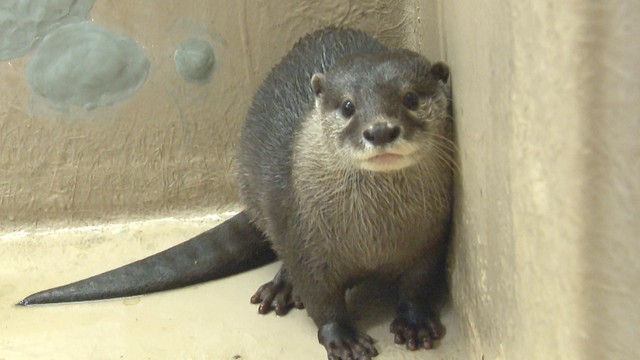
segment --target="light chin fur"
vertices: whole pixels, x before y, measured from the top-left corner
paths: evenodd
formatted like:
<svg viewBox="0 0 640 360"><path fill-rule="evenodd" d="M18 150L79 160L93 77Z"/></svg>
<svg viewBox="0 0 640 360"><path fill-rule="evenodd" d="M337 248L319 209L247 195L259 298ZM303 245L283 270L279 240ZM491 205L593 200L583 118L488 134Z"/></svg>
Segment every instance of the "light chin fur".
<svg viewBox="0 0 640 360"><path fill-rule="evenodd" d="M412 157L408 156L403 156L397 160L389 161L380 161L378 162L369 160L360 162L360 168L364 170L372 171L377 172L388 172L400 170L407 167L414 165L416 162Z"/></svg>

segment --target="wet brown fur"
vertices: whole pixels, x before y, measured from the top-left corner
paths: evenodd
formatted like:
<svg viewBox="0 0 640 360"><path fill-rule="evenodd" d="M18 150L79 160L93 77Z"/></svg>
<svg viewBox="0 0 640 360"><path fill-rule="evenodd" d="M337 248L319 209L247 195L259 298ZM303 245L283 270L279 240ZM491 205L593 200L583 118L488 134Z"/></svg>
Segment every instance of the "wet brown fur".
<svg viewBox="0 0 640 360"><path fill-rule="evenodd" d="M283 265L275 280L275 293L291 285L320 329L318 338L327 348L330 358L368 358L377 354L369 338L353 330L345 302L345 290L370 277L387 279L399 284L401 301L399 310L400 328L405 329L417 322L419 331L430 333L419 340L427 347L439 336L433 325L429 289L435 275L443 267L451 205L452 158L451 125L443 82L449 77L446 65L439 63L433 66L421 56L408 50L387 50L374 40L359 32L332 29L313 34L302 40L273 71L258 93L249 114L239 152L239 180L247 210L257 227L266 233ZM362 137L363 131L376 123L384 123L401 128L400 137L389 144L372 146ZM405 155L399 163L371 171L366 160L381 151L392 151ZM271 111L262 101L305 102L283 112ZM408 90L420 94L419 106L412 110L402 106L402 97ZM354 101L357 111L352 118L345 118L340 112L340 105L346 98ZM324 53L322 61L308 60L316 40ZM288 73L308 66L295 77Z"/></svg>

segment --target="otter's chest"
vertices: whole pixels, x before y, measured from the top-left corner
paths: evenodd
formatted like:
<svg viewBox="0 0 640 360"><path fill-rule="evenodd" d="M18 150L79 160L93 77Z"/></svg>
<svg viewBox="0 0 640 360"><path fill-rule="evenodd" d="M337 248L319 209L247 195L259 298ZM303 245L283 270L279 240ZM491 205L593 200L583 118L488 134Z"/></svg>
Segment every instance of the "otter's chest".
<svg viewBox="0 0 640 360"><path fill-rule="evenodd" d="M413 169L417 171L408 171L391 174L377 174L362 172L347 174L329 174L323 177L323 181L306 184L299 182L296 197L300 218L299 224L303 234L308 237L308 247L315 247L318 252L341 264L349 264L359 270L372 271L379 270L398 271L414 258L419 257L436 239L432 239L433 229L441 222L443 208L439 205L440 189L429 188L429 184L423 181L419 169Z"/></svg>

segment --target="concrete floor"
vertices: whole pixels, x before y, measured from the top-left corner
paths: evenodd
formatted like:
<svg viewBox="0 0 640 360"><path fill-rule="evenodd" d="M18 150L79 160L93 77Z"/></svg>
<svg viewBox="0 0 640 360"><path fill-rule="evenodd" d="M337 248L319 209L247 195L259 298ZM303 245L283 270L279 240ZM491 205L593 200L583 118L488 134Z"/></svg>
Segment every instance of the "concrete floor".
<svg viewBox="0 0 640 360"><path fill-rule="evenodd" d="M275 264L229 278L173 291L124 299L86 303L29 307L18 307L13 305L30 293L83 278L118 266L157 252L210 228L222 218L205 217L194 219L166 219L127 224L36 232L23 232L0 235L1 266L0 271L0 360L39 359L277 359L326 359L325 350L317 343L315 326L305 312L296 310L283 317L272 315L260 316L248 300L258 286L271 279L279 265ZM365 329L376 340L381 359L462 359L460 336L454 327L455 315L451 310L446 310L442 319L448 333L436 350L411 352L394 344L387 329L392 317L392 310L384 297L377 296L365 304L355 306L360 328Z"/></svg>

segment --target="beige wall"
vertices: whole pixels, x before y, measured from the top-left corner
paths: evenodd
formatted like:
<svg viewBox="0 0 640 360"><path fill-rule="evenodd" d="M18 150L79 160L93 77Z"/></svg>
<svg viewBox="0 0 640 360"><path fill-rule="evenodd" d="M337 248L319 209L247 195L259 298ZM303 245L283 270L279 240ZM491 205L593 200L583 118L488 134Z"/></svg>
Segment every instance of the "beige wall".
<svg viewBox="0 0 640 360"><path fill-rule="evenodd" d="M389 44L399 43L406 13L401 8L402 1L370 1L355 3L339 1L280 1L276 2L226 1L141 1L129 2L96 0L89 17L99 25L135 38L151 62L150 74L144 86L128 100L113 106L87 112L76 109L68 113L53 110L30 90L25 78L25 64L29 56L0 63L0 219L0 227L8 230L56 222L78 224L175 214L211 212L237 201L232 170L233 148L253 92L269 70L302 34L330 24L358 27L376 35ZM210 83L204 86L189 84L181 80L174 69L172 55L177 45L188 37L199 37L210 41L214 47L217 63Z"/></svg>
<svg viewBox="0 0 640 360"><path fill-rule="evenodd" d="M451 64L460 162L451 267L453 305L463 337L455 343L473 359L519 359L640 358L637 301L640 296L640 243L638 239L640 156L640 4L635 0L608 2L534 0L516 1L501 0L329 2L295 1L264 2L191 1L189 7L146 1L125 5L117 1L97 0L90 17L97 23L134 37L150 58L152 70L145 86L129 101L87 114L77 110L66 115L48 108L30 92L24 78L25 58L0 64L0 229L16 229L53 220L76 224L128 217L145 217L207 211L235 202L231 157L238 130L254 89L272 66L302 33L329 24L352 25L372 32L390 44L403 44ZM209 86L186 85L174 72L171 55L177 43L190 36L206 37L213 43L218 62Z"/></svg>
<svg viewBox="0 0 640 360"><path fill-rule="evenodd" d="M443 35L446 59L452 67L460 166L457 195L456 231L451 260L454 307L463 319L460 323L474 358L499 359L640 359L637 300L640 296L639 230L640 204L640 3L636 1L485 1L463 0L442 3Z"/></svg>

